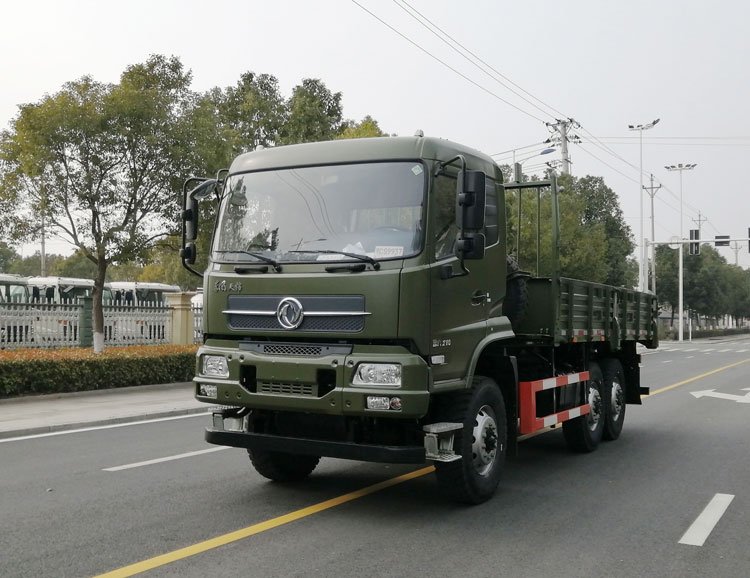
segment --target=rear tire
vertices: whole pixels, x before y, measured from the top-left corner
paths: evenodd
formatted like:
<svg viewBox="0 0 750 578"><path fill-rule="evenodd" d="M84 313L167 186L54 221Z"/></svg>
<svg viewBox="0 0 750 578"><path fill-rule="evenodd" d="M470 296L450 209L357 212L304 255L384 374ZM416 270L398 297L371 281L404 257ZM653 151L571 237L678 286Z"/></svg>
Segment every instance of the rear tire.
<svg viewBox="0 0 750 578"><path fill-rule="evenodd" d="M620 435L624 424L626 407L625 390L626 385L622 366L619 360L614 358L608 358L601 361L603 378L603 394L605 413L603 439L608 440L616 440Z"/></svg>
<svg viewBox="0 0 750 578"><path fill-rule="evenodd" d="M320 460L319 456L300 455L260 450L247 450L253 466L259 474L271 480L279 482L286 482L299 481L308 477L318 464Z"/></svg>
<svg viewBox="0 0 750 578"><path fill-rule="evenodd" d="M477 376L474 380L473 387L469 390L446 395L440 400L439 420L463 423L463 429L456 432L454 442L454 450L462 455L461 459L451 462L435 462L438 485L443 495L455 501L470 504L479 504L493 496L499 482L507 449L507 430L505 406L503 396L497 384L492 379Z"/></svg>
<svg viewBox="0 0 750 578"><path fill-rule="evenodd" d="M588 414L563 422L563 434L569 449L579 453L586 453L594 451L603 438L605 409L603 395L603 377L601 369L597 363L593 362L589 365L590 380L586 383L588 402L591 408Z"/></svg>

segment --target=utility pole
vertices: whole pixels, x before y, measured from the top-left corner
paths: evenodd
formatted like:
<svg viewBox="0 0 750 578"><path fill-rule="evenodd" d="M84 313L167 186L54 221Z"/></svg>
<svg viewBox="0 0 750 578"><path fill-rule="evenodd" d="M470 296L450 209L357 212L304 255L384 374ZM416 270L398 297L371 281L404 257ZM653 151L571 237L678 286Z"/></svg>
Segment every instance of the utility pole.
<svg viewBox="0 0 750 578"><path fill-rule="evenodd" d="M568 142L572 141L577 143L581 139L576 135L567 136L571 128L580 128L580 124L572 118L567 119L556 119L556 123L545 123L550 130L558 134L554 140L560 142L562 161L562 174L570 174L570 168L571 162L568 147Z"/></svg>
<svg viewBox="0 0 750 578"><path fill-rule="evenodd" d="M702 223L707 221L708 219L704 217L702 217L700 210L698 213L698 218L696 219L691 219L697 224L698 228L699 236L698 238L701 239L702 237L701 231L702 227Z"/></svg>
<svg viewBox="0 0 750 578"><path fill-rule="evenodd" d="M653 243L655 239L654 202L654 198L657 191L661 188L661 184L654 186L654 176L651 172L650 177L650 187L642 187L646 190L650 197L651 221L651 239L652 243L651 248L651 289L654 294L656 294L656 282L655 259L655 246Z"/></svg>
<svg viewBox="0 0 750 578"><path fill-rule="evenodd" d="M42 186L41 213L41 237L40 270L40 274L43 278L47 275L46 258L46 229L45 225L46 201L46 191L43 184Z"/></svg>

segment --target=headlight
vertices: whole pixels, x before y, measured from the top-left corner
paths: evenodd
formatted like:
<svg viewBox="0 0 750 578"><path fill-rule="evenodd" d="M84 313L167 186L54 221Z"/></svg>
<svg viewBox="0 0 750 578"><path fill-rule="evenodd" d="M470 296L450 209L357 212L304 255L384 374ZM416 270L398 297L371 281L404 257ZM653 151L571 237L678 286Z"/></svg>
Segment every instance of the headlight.
<svg viewBox="0 0 750 578"><path fill-rule="evenodd" d="M206 355L203 356L202 371L203 375L218 377L228 377L229 375L228 363L224 356Z"/></svg>
<svg viewBox="0 0 750 578"><path fill-rule="evenodd" d="M379 363L360 363L356 368L352 384L362 386L368 386L401 387L401 364Z"/></svg>

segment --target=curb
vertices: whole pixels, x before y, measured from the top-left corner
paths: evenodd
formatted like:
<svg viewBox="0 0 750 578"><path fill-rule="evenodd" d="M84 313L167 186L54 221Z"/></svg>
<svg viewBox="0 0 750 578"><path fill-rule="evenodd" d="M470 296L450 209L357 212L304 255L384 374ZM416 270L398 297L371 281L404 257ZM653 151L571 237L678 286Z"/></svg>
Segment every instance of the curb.
<svg viewBox="0 0 750 578"><path fill-rule="evenodd" d="M102 426L110 426L125 425L163 418L170 417L206 414L211 412L212 406L199 407L142 414L109 418L98 420L54 425L4 431L0 431L0 441L9 441L14 439L43 434L51 434L63 432L74 433L79 431Z"/></svg>

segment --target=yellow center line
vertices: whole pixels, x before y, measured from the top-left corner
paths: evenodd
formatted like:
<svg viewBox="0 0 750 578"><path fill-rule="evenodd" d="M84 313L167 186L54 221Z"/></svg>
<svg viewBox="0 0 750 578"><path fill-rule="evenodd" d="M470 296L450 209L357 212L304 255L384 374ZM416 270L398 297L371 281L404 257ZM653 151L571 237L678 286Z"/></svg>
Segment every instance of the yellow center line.
<svg viewBox="0 0 750 578"><path fill-rule="evenodd" d="M301 519L374 493L410 480L424 476L434 471L434 466L430 466L401 475L317 504L238 530L222 535L127 566L100 575L95 578L119 578L132 576L210 550L217 548Z"/></svg>
<svg viewBox="0 0 750 578"><path fill-rule="evenodd" d="M726 370L746 363L750 361L750 359L746 359L741 361L724 366L718 368L668 386L656 390L647 395L641 396L642 398L646 397L650 397L676 388Z"/></svg>

